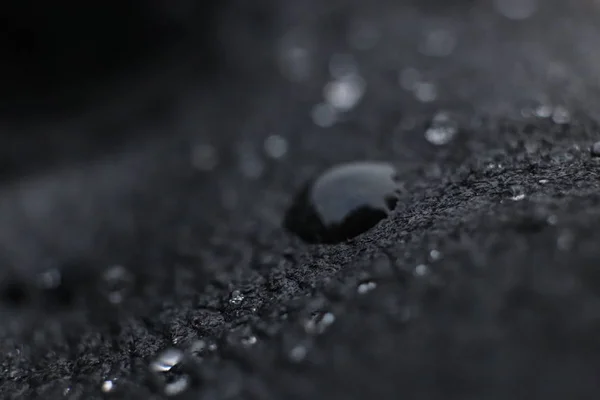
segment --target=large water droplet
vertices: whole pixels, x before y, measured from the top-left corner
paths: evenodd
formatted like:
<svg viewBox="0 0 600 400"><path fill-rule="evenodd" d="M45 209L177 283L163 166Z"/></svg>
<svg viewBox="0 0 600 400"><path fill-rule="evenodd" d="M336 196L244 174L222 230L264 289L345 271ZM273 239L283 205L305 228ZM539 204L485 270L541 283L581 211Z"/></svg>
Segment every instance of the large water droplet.
<svg viewBox="0 0 600 400"><path fill-rule="evenodd" d="M167 349L158 355L158 356L150 365L151 369L156 372L163 372L170 371L173 367L181 362L183 358L183 354L180 350L176 349Z"/></svg>
<svg viewBox="0 0 600 400"><path fill-rule="evenodd" d="M300 193L286 215L284 222L285 227L309 243L338 243L356 236L370 229L383 219L396 207L400 186L397 180L395 168L388 163L378 162L354 162L333 167L308 184Z"/></svg>

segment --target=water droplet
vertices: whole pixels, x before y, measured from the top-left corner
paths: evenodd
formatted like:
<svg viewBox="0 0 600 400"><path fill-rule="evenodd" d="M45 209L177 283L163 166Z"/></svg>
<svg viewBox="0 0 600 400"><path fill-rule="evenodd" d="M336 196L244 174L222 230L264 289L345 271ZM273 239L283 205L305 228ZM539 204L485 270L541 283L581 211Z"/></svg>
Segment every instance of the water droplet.
<svg viewBox="0 0 600 400"><path fill-rule="evenodd" d="M164 387L164 391L165 395L170 396L174 396L178 395L182 393L189 387L190 383L190 378L186 375L182 375L173 381L168 383Z"/></svg>
<svg viewBox="0 0 600 400"><path fill-rule="evenodd" d="M558 217L555 215L549 215L547 219L547 223L550 225L556 225L558 222Z"/></svg>
<svg viewBox="0 0 600 400"><path fill-rule="evenodd" d="M240 305L244 299L244 295L238 290L234 290L231 294L230 296L229 303L233 305Z"/></svg>
<svg viewBox="0 0 600 400"><path fill-rule="evenodd" d="M533 112L536 117L541 118L548 118L552 115L553 111L553 107L552 106L547 104L545 104L538 106Z"/></svg>
<svg viewBox="0 0 600 400"><path fill-rule="evenodd" d="M495 0L494 2L497 12L498 12L507 18L514 20L523 20L528 18L532 16L535 12L537 8L537 0Z"/></svg>
<svg viewBox="0 0 600 400"><path fill-rule="evenodd" d="M539 182L541 184L545 184L549 182L549 180L547 179L540 179Z"/></svg>
<svg viewBox="0 0 600 400"><path fill-rule="evenodd" d="M591 155L595 157L600 157L600 141L598 141L593 144L590 149Z"/></svg>
<svg viewBox="0 0 600 400"><path fill-rule="evenodd" d="M218 162L218 155L216 149L212 146L208 144L197 144L192 147L191 152L191 162L193 167L204 171L208 171L213 169L217 166Z"/></svg>
<svg viewBox="0 0 600 400"><path fill-rule="evenodd" d="M248 347L252 346L257 343L257 339L256 336L252 336L254 335L242 338L241 343L243 346Z"/></svg>
<svg viewBox="0 0 600 400"><path fill-rule="evenodd" d="M437 97L437 90L436 86L432 83L426 82L419 82L415 84L414 91L415 97L421 102L425 103L434 101Z"/></svg>
<svg viewBox="0 0 600 400"><path fill-rule="evenodd" d="M107 380L103 382L101 388L102 392L106 393L110 392L114 389L114 385L113 381L109 380Z"/></svg>
<svg viewBox="0 0 600 400"><path fill-rule="evenodd" d="M519 194L518 194L512 197L511 196L511 200L516 201L520 201L524 199L525 198L525 194L523 193Z"/></svg>
<svg viewBox="0 0 600 400"><path fill-rule="evenodd" d="M277 135L271 135L265 139L264 146L265 151L268 156L274 159L279 159L285 156L288 150L288 144L286 139L281 136Z"/></svg>
<svg viewBox="0 0 600 400"><path fill-rule="evenodd" d="M456 45L456 37L454 33L448 30L442 29L435 29L427 32L423 40L419 46L419 51L426 56L437 57L445 57L450 55L453 51Z"/></svg>
<svg viewBox="0 0 600 400"><path fill-rule="evenodd" d="M318 313L313 316L307 320L304 324L305 331L310 334L320 334L324 332L331 325L335 322L335 315L329 312L323 313Z"/></svg>
<svg viewBox="0 0 600 400"><path fill-rule="evenodd" d="M370 229L387 216L396 207L400 186L396 179L396 170L390 164L379 162L354 162L333 167L308 184L300 193L285 216L284 226L307 242L314 243L337 243L354 237Z"/></svg>
<svg viewBox="0 0 600 400"><path fill-rule="evenodd" d="M71 390L71 387L68 387L63 390L63 395L65 396L69 394Z"/></svg>
<svg viewBox="0 0 600 400"><path fill-rule="evenodd" d="M61 274L59 270L55 269L51 269L42 273L38 277L38 285L45 289L55 289L60 285L61 281Z"/></svg>
<svg viewBox="0 0 600 400"><path fill-rule="evenodd" d="M306 358L308 351L308 350L305 346L301 345L296 345L298 346L293 347L289 353L289 357L292 362L297 363L301 362Z"/></svg>
<svg viewBox="0 0 600 400"><path fill-rule="evenodd" d="M552 115L552 120L557 124L566 124L570 122L570 114L568 110L564 107L560 106L558 106L554 108Z"/></svg>
<svg viewBox="0 0 600 400"><path fill-rule="evenodd" d="M326 101L337 110L342 111L348 111L356 106L364 94L366 85L365 81L359 75L348 75L328 83L325 87L323 95Z"/></svg>
<svg viewBox="0 0 600 400"><path fill-rule="evenodd" d="M510 190L511 196L511 200L515 201L519 201L523 200L526 196L523 187L518 185L513 185L515 186L511 186Z"/></svg>
<svg viewBox="0 0 600 400"><path fill-rule="evenodd" d="M430 257L432 261L436 261L440 259L441 259L442 255L441 252L435 249L434 249L430 251Z"/></svg>
<svg viewBox="0 0 600 400"><path fill-rule="evenodd" d="M239 145L238 152L238 157L239 167L242 174L248 178L252 179L256 179L260 177L263 173L265 168L263 161L251 144L247 143L245 144Z"/></svg>
<svg viewBox="0 0 600 400"><path fill-rule="evenodd" d="M360 284L357 288L358 295L359 294L365 294L375 289L377 286L376 282L370 281L366 282L364 282Z"/></svg>
<svg viewBox="0 0 600 400"><path fill-rule="evenodd" d="M310 78L313 60L308 44L309 38L297 32L289 32L281 39L279 54L279 65L282 75L292 82L300 83L305 81Z"/></svg>
<svg viewBox="0 0 600 400"><path fill-rule="evenodd" d="M452 140L458 131L458 124L452 119L448 113L444 112L441 112L435 115L429 128L425 132L425 139L432 144L440 146L447 144Z"/></svg>
<svg viewBox="0 0 600 400"><path fill-rule="evenodd" d="M176 365L182 361L183 357L183 352L177 349L167 349L159 354L155 360L151 362L150 367L153 371L158 372L165 372L169 371Z"/></svg>
<svg viewBox="0 0 600 400"><path fill-rule="evenodd" d="M321 103L314 106L311 112L312 119L315 124L321 127L330 127L334 125L337 120L337 111L334 106L328 103Z"/></svg>
<svg viewBox="0 0 600 400"><path fill-rule="evenodd" d="M414 274L417 276L422 276L426 275L429 271L429 267L428 266L424 264L420 264L415 267Z"/></svg>
<svg viewBox="0 0 600 400"><path fill-rule="evenodd" d="M120 265L109 267L104 273L103 278L104 290L110 303L114 304L118 304L122 302L125 296L131 289L133 282L133 277L126 268Z"/></svg>

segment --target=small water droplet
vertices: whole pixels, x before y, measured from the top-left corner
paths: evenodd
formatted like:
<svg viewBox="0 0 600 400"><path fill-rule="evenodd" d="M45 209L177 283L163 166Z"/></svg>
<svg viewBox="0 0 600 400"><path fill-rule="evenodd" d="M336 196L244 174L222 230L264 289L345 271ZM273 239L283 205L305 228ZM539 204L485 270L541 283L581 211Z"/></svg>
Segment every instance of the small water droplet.
<svg viewBox="0 0 600 400"><path fill-rule="evenodd" d="M547 223L550 225L556 225L558 222L558 217L555 215L551 215L547 217Z"/></svg>
<svg viewBox="0 0 600 400"><path fill-rule="evenodd" d="M593 144L590 149L591 155L595 157L600 157L600 141L598 141Z"/></svg>
<svg viewBox="0 0 600 400"><path fill-rule="evenodd" d="M229 303L233 305L240 305L244 299L245 298L243 294L238 290L234 290L231 294L230 296Z"/></svg>
<svg viewBox="0 0 600 400"><path fill-rule="evenodd" d="M497 11L504 16L509 19L516 20L523 20L528 18L532 16L535 12L537 8L537 0L495 0L494 3Z"/></svg>
<svg viewBox="0 0 600 400"><path fill-rule="evenodd" d="M458 131L458 124L452 119L448 113L444 112L441 112L435 115L429 128L425 132L425 137L427 141L434 145L441 146L449 143L454 138Z"/></svg>
<svg viewBox="0 0 600 400"><path fill-rule="evenodd" d="M131 289L133 282L133 277L129 271L124 267L120 265L116 265L109 268L104 272L103 279L103 290L105 291L108 301L113 304L118 304L122 302L125 296Z"/></svg>
<svg viewBox="0 0 600 400"><path fill-rule="evenodd" d="M239 146L238 151L238 157L239 167L242 174L248 178L253 179L257 179L263 174L265 167L264 163L260 156L251 144L247 143Z"/></svg>
<svg viewBox="0 0 600 400"><path fill-rule="evenodd" d="M434 83L427 82L419 82L415 84L414 91L415 96L419 101L424 103L433 102L437 97L437 89Z"/></svg>
<svg viewBox="0 0 600 400"><path fill-rule="evenodd" d="M558 106L554 108L552 115L552 120L557 124L566 124L570 122L570 114L568 110L564 107L560 106Z"/></svg>
<svg viewBox="0 0 600 400"><path fill-rule="evenodd" d="M305 347L307 346L299 345L298 345L293 347L289 353L289 357L292 362L297 363L301 362L306 358L308 351L309 350Z"/></svg>
<svg viewBox="0 0 600 400"><path fill-rule="evenodd" d="M162 352L151 362L150 367L153 371L158 372L165 372L170 371L173 367L181 362L183 358L183 352L177 349L171 348L173 349L168 349Z"/></svg>
<svg viewBox="0 0 600 400"><path fill-rule="evenodd" d="M348 111L356 106L364 94L366 86L364 79L357 75L348 75L330 82L325 86L323 95L327 102L336 109L343 112Z"/></svg>
<svg viewBox="0 0 600 400"><path fill-rule="evenodd" d="M319 103L312 108L311 114L313 122L317 125L321 127L330 127L334 125L337 121L338 116L336 108L332 105L328 103Z"/></svg>
<svg viewBox="0 0 600 400"><path fill-rule="evenodd" d="M304 240L311 243L337 243L354 237L369 230L388 215L397 205L399 188L395 168L389 164L380 162L355 162L336 166L326 171L316 179L307 184L297 197L285 216L284 226Z"/></svg>
<svg viewBox="0 0 600 400"><path fill-rule="evenodd" d="M547 179L540 179L539 182L541 184L545 184L549 182L549 180Z"/></svg>
<svg viewBox="0 0 600 400"><path fill-rule="evenodd" d="M284 137L277 135L271 135L265 139L264 146L265 151L268 156L274 159L279 159L285 156L288 150L288 145L287 141Z"/></svg>
<svg viewBox="0 0 600 400"><path fill-rule="evenodd" d="M539 106L533 112L536 117L541 118L548 118L552 115L553 109L554 108L550 105L546 104L543 104Z"/></svg>
<svg viewBox="0 0 600 400"><path fill-rule="evenodd" d="M55 269L51 269L42 273L38 277L38 282L39 286L45 289L55 289L60 285L61 281L61 274L59 270Z"/></svg>
<svg viewBox="0 0 600 400"><path fill-rule="evenodd" d="M442 255L441 252L435 249L434 249L430 251L430 257L432 261L436 261L440 259L441 259Z"/></svg>
<svg viewBox="0 0 600 400"><path fill-rule="evenodd" d="M252 346L257 343L257 339L256 336L252 335L247 337L242 338L241 343L243 346L248 347Z"/></svg>
<svg viewBox="0 0 600 400"><path fill-rule="evenodd" d="M415 267L414 274L417 276L422 276L426 275L429 271L429 267L428 266L424 264L420 264Z"/></svg>
<svg viewBox="0 0 600 400"><path fill-rule="evenodd" d="M358 284L357 290L358 294L365 294L375 289L377 286L376 282L370 281L366 282L364 282L359 285Z"/></svg>
<svg viewBox="0 0 600 400"><path fill-rule="evenodd" d="M324 313L318 313L313 316L307 320L304 324L305 331L310 334L319 334L324 333L327 328L335 322L335 315L330 312L326 312Z"/></svg>
<svg viewBox="0 0 600 400"><path fill-rule="evenodd" d="M114 384L113 381L109 380L107 380L103 382L101 388L102 392L107 393L111 392L114 388Z"/></svg>
<svg viewBox="0 0 600 400"><path fill-rule="evenodd" d="M282 75L292 82L300 83L305 81L310 78L313 60L308 44L309 38L295 32L289 32L281 39L279 54L279 67Z"/></svg>
<svg viewBox="0 0 600 400"><path fill-rule="evenodd" d="M511 200L516 201L520 201L524 199L526 197L524 193L519 193L521 194L513 195L515 196L511 197Z"/></svg>
<svg viewBox="0 0 600 400"><path fill-rule="evenodd" d="M66 396L70 393L71 389L71 387L68 387L63 390L63 395Z"/></svg>
<svg viewBox="0 0 600 400"><path fill-rule="evenodd" d="M182 393L189 387L190 383L190 379L188 375L183 375L170 382L164 385L164 391L165 395L170 396L174 396L178 395Z"/></svg>

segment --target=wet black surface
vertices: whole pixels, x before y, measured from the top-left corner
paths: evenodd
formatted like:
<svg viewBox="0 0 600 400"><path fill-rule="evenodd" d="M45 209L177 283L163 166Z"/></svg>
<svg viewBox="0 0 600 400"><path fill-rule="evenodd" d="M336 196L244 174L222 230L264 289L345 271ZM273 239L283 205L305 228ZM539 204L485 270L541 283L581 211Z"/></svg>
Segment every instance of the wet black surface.
<svg viewBox="0 0 600 400"><path fill-rule="evenodd" d="M595 2L536 1L532 10L483 1L451 2L317 2L273 4L245 19L232 3L220 22L223 72L209 84L189 60L191 46L174 53L125 78L79 106L80 111L1 121L8 132L0 154L7 166L0 189L0 398L86 399L103 398L140 399L174 397L195 399L365 399L369 398L444 399L596 399L600 390L596 373L600 367L599 160L589 150L600 137L598 121L600 64L596 50L600 9ZM402 178L402 200L387 218L347 242L309 245L281 224L301 185L331 166L359 160L389 160ZM123 132L103 148L103 132ZM163 349L181 349L182 357L165 357ZM165 99L164 112L151 111L156 99ZM361 79L345 80L349 69ZM263 19L276 22L261 31ZM48 131L56 132L52 140L42 141Z"/></svg>

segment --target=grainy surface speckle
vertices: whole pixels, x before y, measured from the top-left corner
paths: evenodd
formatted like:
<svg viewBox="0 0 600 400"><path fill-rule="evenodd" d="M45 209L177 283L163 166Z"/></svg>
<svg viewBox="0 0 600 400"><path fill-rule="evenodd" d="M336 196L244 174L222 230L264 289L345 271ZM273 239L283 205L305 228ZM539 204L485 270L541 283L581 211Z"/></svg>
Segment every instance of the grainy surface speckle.
<svg viewBox="0 0 600 400"><path fill-rule="evenodd" d="M599 394L600 346L600 159L589 154L591 146L600 139L599 106L600 61L598 51L600 4L593 1L341 1L275 3L246 10L233 0L219 14L218 42L223 71L208 83L189 62L191 51L173 51L154 68L107 88L83 111L2 123L10 133L0 150L5 171L0 190L0 398L13 399L372 399L597 399ZM284 215L303 184L332 165L359 160L386 161L396 166L402 186L398 207L374 228L342 244L308 245L281 226Z"/></svg>

